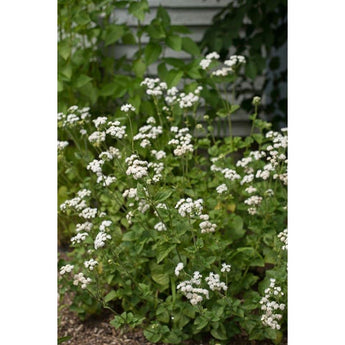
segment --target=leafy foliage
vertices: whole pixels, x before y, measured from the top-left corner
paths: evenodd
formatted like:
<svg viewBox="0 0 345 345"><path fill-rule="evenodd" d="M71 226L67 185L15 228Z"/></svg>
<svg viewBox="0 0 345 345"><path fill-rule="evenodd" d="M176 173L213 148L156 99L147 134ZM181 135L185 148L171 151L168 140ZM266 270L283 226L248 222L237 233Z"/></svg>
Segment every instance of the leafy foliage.
<svg viewBox="0 0 345 345"><path fill-rule="evenodd" d="M252 97L269 91L269 98L262 109L265 114L269 115L276 127L287 121L287 96L282 86L287 83L287 71L286 66L277 53L280 48L287 44L287 0L279 0L258 1L254 0L241 0L235 2L231 2L213 18L213 25L207 29L201 43L202 48L210 51L218 51L223 60L231 50L233 54L242 54L248 56L249 60L245 70L245 78L249 86L243 87L239 83L238 94L248 94L241 106L249 111ZM262 86L256 82L261 75L266 79Z"/></svg>

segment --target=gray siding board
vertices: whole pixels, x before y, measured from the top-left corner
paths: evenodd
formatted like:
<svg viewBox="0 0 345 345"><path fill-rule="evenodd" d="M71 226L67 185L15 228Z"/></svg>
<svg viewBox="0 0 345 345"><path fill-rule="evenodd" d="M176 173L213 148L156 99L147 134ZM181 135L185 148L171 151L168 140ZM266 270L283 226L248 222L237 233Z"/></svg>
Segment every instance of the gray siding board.
<svg viewBox="0 0 345 345"><path fill-rule="evenodd" d="M148 2L150 7L156 7L160 5L161 5L166 8L174 7L177 8L222 8L234 1L232 0L149 0Z"/></svg>
<svg viewBox="0 0 345 345"><path fill-rule="evenodd" d="M176 8L166 9L170 16L172 25L200 26L207 26L211 24L213 16L219 12L219 8L186 8L182 9ZM136 27L138 24L138 19L132 15L128 15L127 9L118 9L112 13L111 20L119 24L125 23L130 26ZM151 9L149 13L147 13L143 22L142 21L142 25L148 25L156 16L157 9Z"/></svg>

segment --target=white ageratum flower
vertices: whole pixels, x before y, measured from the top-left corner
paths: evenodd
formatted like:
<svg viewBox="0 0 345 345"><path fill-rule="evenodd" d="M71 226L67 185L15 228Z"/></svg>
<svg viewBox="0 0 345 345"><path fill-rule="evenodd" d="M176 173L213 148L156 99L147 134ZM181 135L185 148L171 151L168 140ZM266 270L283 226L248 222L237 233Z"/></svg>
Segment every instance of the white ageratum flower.
<svg viewBox="0 0 345 345"><path fill-rule="evenodd" d="M57 147L58 151L63 151L63 149L69 145L68 141L58 141L57 143Z"/></svg>
<svg viewBox="0 0 345 345"><path fill-rule="evenodd" d="M129 104L125 104L121 106L121 111L126 112L126 113L130 111L133 111L133 113L136 109L133 105Z"/></svg>
<svg viewBox="0 0 345 345"><path fill-rule="evenodd" d="M220 276L217 274L212 273L214 272L210 272L208 277L205 278L205 280L209 286L209 288L213 291L222 291L220 290L226 291L228 288L225 283L220 281Z"/></svg>
<svg viewBox="0 0 345 345"><path fill-rule="evenodd" d="M174 151L174 155L177 156L182 156L188 153L189 152L193 152L194 150L193 146L191 143L192 136L191 135L188 128L185 128L179 129L176 127L171 127L171 132L176 132L176 128L177 129L177 133L175 135L174 139L170 140L167 145L172 145L176 147Z"/></svg>
<svg viewBox="0 0 345 345"><path fill-rule="evenodd" d="M127 163L128 167L129 168L125 171L128 176L132 175L135 180L137 180L148 175L148 163L149 162L138 159L139 157L134 154L129 157L126 158L125 162Z"/></svg>
<svg viewBox="0 0 345 345"><path fill-rule="evenodd" d="M74 274L74 278L73 285L78 286L80 284L81 284L81 288L84 289L86 288L88 284L92 281L90 278L85 278L83 273L82 272L75 275Z"/></svg>
<svg viewBox="0 0 345 345"><path fill-rule="evenodd" d="M224 192L228 191L228 189L226 185L227 184L223 184L219 185L216 189L217 193L220 194L224 193Z"/></svg>
<svg viewBox="0 0 345 345"><path fill-rule="evenodd" d="M158 222L160 223L157 223L154 227L155 230L160 231L165 231L167 230L166 225L162 222Z"/></svg>
<svg viewBox="0 0 345 345"><path fill-rule="evenodd" d="M222 263L221 273L222 272L230 272L231 268L231 267L230 263L229 265L225 263Z"/></svg>
<svg viewBox="0 0 345 345"><path fill-rule="evenodd" d="M74 267L74 265L67 264L67 265L61 267L60 270L60 274L63 275L67 272L68 273L70 273Z"/></svg>
<svg viewBox="0 0 345 345"><path fill-rule="evenodd" d="M203 199L199 199L195 201L194 201L190 198L185 199L183 198L178 201L175 207L177 209L178 209L179 214L183 217L190 216L200 216L202 212L203 208Z"/></svg>
<svg viewBox="0 0 345 345"><path fill-rule="evenodd" d="M105 242L107 239L111 239L111 235L108 234L102 231L100 231L97 235L95 240L94 243L94 247L97 251L97 249L102 247L105 246Z"/></svg>
<svg viewBox="0 0 345 345"><path fill-rule="evenodd" d="M84 266L92 271L94 268L98 263L97 261L92 258L88 261L84 261Z"/></svg>
<svg viewBox="0 0 345 345"><path fill-rule="evenodd" d="M179 276L180 272L184 267L184 265L181 261L180 263L178 263L175 269L175 275L178 276Z"/></svg>

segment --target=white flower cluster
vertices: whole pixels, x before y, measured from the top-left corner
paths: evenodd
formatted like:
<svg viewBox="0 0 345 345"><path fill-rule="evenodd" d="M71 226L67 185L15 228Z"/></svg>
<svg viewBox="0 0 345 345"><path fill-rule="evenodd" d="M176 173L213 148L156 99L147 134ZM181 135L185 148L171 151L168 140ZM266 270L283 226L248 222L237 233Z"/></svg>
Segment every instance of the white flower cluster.
<svg viewBox="0 0 345 345"><path fill-rule="evenodd" d="M59 126L66 127L72 127L77 124L81 122L86 118L91 116L89 112L90 108L88 107L84 107L86 108L79 109L78 106L74 105L67 109L67 114L62 113L58 113L57 115L58 123L59 121Z"/></svg>
<svg viewBox="0 0 345 345"><path fill-rule="evenodd" d="M219 185L216 189L217 193L220 194L224 193L224 192L228 191L228 189L226 185L227 184L223 184Z"/></svg>
<svg viewBox="0 0 345 345"><path fill-rule="evenodd" d="M245 191L250 194L256 192L257 190L255 187L251 186L250 186L246 188Z"/></svg>
<svg viewBox="0 0 345 345"><path fill-rule="evenodd" d="M225 283L220 281L220 277L219 274L215 274L212 272L210 272L208 277L205 278L205 280L212 291L221 291L223 288L223 291L226 291L228 288Z"/></svg>
<svg viewBox="0 0 345 345"><path fill-rule="evenodd" d="M201 230L201 233L210 233L215 232L217 225L210 222L209 219L209 215L205 214L201 214L203 215L200 215L200 219L201 219L204 221L200 223L199 226Z"/></svg>
<svg viewBox="0 0 345 345"><path fill-rule="evenodd" d="M180 272L184 267L184 265L181 261L180 263L178 263L175 269L175 275L178 276L179 276Z"/></svg>
<svg viewBox="0 0 345 345"><path fill-rule="evenodd" d="M121 106L121 111L126 112L126 113L130 111L134 111L133 112L136 110L134 106L130 104L125 104Z"/></svg>
<svg viewBox="0 0 345 345"><path fill-rule="evenodd" d="M240 184L243 185L243 184L252 182L254 178L254 175L252 174L247 174L249 175L245 175L241 181Z"/></svg>
<svg viewBox="0 0 345 345"><path fill-rule="evenodd" d="M69 145L68 141L57 141L57 146L58 152L64 151L62 150Z"/></svg>
<svg viewBox="0 0 345 345"><path fill-rule="evenodd" d="M169 106L177 101L177 96L179 92L179 90L175 87L173 87L167 90L167 96L165 97L165 101Z"/></svg>
<svg viewBox="0 0 345 345"><path fill-rule="evenodd" d="M74 246L77 242L79 244L81 242L85 240L88 235L88 233L86 232L78 232L76 236L72 237L71 240L71 241Z"/></svg>
<svg viewBox="0 0 345 345"><path fill-rule="evenodd" d="M60 270L60 274L63 275L67 272L68 273L70 273L74 267L73 265L68 264L66 265L61 267Z"/></svg>
<svg viewBox="0 0 345 345"><path fill-rule="evenodd" d="M94 124L97 129L102 125L106 123L107 119L107 117L99 117L93 120Z"/></svg>
<svg viewBox="0 0 345 345"><path fill-rule="evenodd" d="M145 199L141 199L139 202L138 209L139 212L144 213L148 210L149 210L150 206L150 205Z"/></svg>
<svg viewBox="0 0 345 345"><path fill-rule="evenodd" d="M163 130L161 126L154 126L150 123L155 124L156 120L152 117L151 117L147 120L147 124L139 128L139 133L134 136L133 139L134 141L141 140L140 146L144 148L148 146L151 146L151 141L149 140L153 140L156 139L159 135L163 133Z"/></svg>
<svg viewBox="0 0 345 345"><path fill-rule="evenodd" d="M97 213L97 208L92 208L88 207L84 209L83 209L81 213L79 213L79 216L85 219L88 219L95 218Z"/></svg>
<svg viewBox="0 0 345 345"><path fill-rule="evenodd" d="M260 299L261 309L266 313L261 316L261 320L264 326L267 326L273 329L279 330L281 327L278 322L278 321L282 319L282 314L277 312L285 310L285 304L281 303L279 304L276 300L285 294L281 291L281 287L275 287L275 279L271 278L270 281L270 286L265 291L265 296Z"/></svg>
<svg viewBox="0 0 345 345"><path fill-rule="evenodd" d="M217 52L213 52L206 55L205 58L200 61L200 65L203 70L206 70L209 66L211 64L212 60L218 60L220 57L218 53Z"/></svg>
<svg viewBox="0 0 345 345"><path fill-rule="evenodd" d="M230 180L233 181L237 179L239 179L241 178L239 174L234 170L227 168L223 169L222 168L221 172L224 176L225 178Z"/></svg>
<svg viewBox="0 0 345 345"><path fill-rule="evenodd" d="M80 211L87 207L86 202L84 199L84 198L89 196L91 195L91 191L89 190L83 189L77 192L77 196L75 198L68 200L67 200L63 203L60 206L61 211L65 211L69 208L75 209L76 211Z"/></svg>
<svg viewBox="0 0 345 345"><path fill-rule="evenodd" d="M94 247L96 250L104 246L107 239L111 239L111 235L108 234L102 231L100 231L97 235L95 240L94 241Z"/></svg>
<svg viewBox="0 0 345 345"><path fill-rule="evenodd" d="M93 224L89 222L85 222L81 224L77 224L76 227L76 232L79 232L84 231L88 232L93 228Z"/></svg>
<svg viewBox="0 0 345 345"><path fill-rule="evenodd" d="M245 57L240 55L234 55L230 57L229 60L225 60L224 63L227 66L231 68L233 68L246 63Z"/></svg>
<svg viewBox="0 0 345 345"><path fill-rule="evenodd" d="M150 78L145 78L145 80L141 82L140 86L146 86L147 89L146 93L148 94L146 95L159 96L163 95L163 91L167 89L167 85L165 82L161 82L159 78L154 78L156 79Z"/></svg>
<svg viewBox="0 0 345 345"><path fill-rule="evenodd" d="M288 250L288 231L286 228L285 230L279 233L278 236L278 237L280 240L284 245L282 246L282 250Z"/></svg>
<svg viewBox="0 0 345 345"><path fill-rule="evenodd" d="M155 157L158 160L164 159L166 156L166 155L165 151L160 150L160 151L155 150L151 150L151 155Z"/></svg>
<svg viewBox="0 0 345 345"><path fill-rule="evenodd" d="M74 274L74 278L73 285L78 286L80 282L81 285L81 288L84 289L86 288L88 284L92 281L91 278L85 278L83 273L82 272L75 275Z"/></svg>
<svg viewBox="0 0 345 345"><path fill-rule="evenodd" d="M195 92L189 92L188 94L182 93L181 92L179 96L177 99L178 104L181 109L193 107L192 106L199 101L199 95L202 89L202 86L198 86L194 91Z"/></svg>
<svg viewBox="0 0 345 345"><path fill-rule="evenodd" d="M196 216L200 216L202 212L203 208L203 199L199 199L195 201L194 201L190 198L185 199L183 198L178 201L175 207L177 209L178 209L179 214L183 217L189 216L191 217Z"/></svg>
<svg viewBox="0 0 345 345"><path fill-rule="evenodd" d="M122 196L125 198L127 197L133 199L131 198L135 198L135 200L139 200L138 196L137 195L137 188L129 188L131 189L127 189L123 192Z"/></svg>
<svg viewBox="0 0 345 345"><path fill-rule="evenodd" d="M262 201L262 197L255 195L253 195L244 201L244 203L250 206L254 206L253 207L249 208L248 211L249 214L253 215L257 213L257 208L255 206L259 206Z"/></svg>
<svg viewBox="0 0 345 345"><path fill-rule="evenodd" d="M182 156L187 153L189 152L193 152L194 149L192 144L191 143L192 136L191 135L188 128L185 128L179 129L176 127L171 127L171 132L175 132L176 133L174 139L171 140L167 143L170 145L174 145L175 147L174 152L175 156Z"/></svg>
<svg viewBox="0 0 345 345"><path fill-rule="evenodd" d="M160 181L162 177L162 175L161 173L164 169L164 165L162 162L158 163L154 162L150 162L148 165L148 168L152 168L154 172L155 175L153 176L151 181L154 183L156 183Z"/></svg>
<svg viewBox="0 0 345 345"><path fill-rule="evenodd" d="M204 297L209 298L209 291L206 289L200 288L201 281L202 275L197 271L195 271L191 280L187 280L182 282L177 286L177 290L180 290L186 297L189 300L192 305L195 305L203 301ZM197 286L192 286L195 285Z"/></svg>
<svg viewBox="0 0 345 345"><path fill-rule="evenodd" d="M129 157L127 157L125 161L128 165L128 169L126 171L127 176L132 175L135 180L137 180L148 175L148 162L146 161L141 160L137 159L140 158L135 154L134 154Z"/></svg>
<svg viewBox="0 0 345 345"><path fill-rule="evenodd" d="M231 270L231 266L230 264L222 263L221 273L222 272L230 272Z"/></svg>
<svg viewBox="0 0 345 345"><path fill-rule="evenodd" d="M154 227L155 230L160 231L165 231L167 230L166 225L162 222L158 222L160 223L157 223Z"/></svg>
<svg viewBox="0 0 345 345"><path fill-rule="evenodd" d="M99 144L104 141L105 141L106 137L106 133L102 131L103 132L98 131L94 131L88 138L89 142L92 143Z"/></svg>
<svg viewBox="0 0 345 345"><path fill-rule="evenodd" d="M97 261L92 258L88 261L84 261L84 266L92 271L94 268L98 263Z"/></svg>
<svg viewBox="0 0 345 345"><path fill-rule="evenodd" d="M105 162L101 159L102 160L97 160L95 159L87 165L87 170L91 170L93 172L97 175L97 183L102 183L103 186L108 186L114 182L116 181L116 177L112 176L107 176L102 173L102 167ZM102 155L106 155L105 151L100 154Z"/></svg>
<svg viewBox="0 0 345 345"><path fill-rule="evenodd" d="M117 120L115 121L109 121L107 125L108 125L108 127L106 131L106 134L108 134L113 137L119 139L121 139L127 136L128 135L124 132L126 131L126 126L121 126L121 123Z"/></svg>

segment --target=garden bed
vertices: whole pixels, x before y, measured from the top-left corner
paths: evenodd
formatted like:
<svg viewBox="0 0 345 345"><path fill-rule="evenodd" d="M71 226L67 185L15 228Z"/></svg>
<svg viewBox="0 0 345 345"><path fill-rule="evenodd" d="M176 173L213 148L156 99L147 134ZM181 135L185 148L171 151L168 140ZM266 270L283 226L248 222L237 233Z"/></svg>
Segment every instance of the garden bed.
<svg viewBox="0 0 345 345"><path fill-rule="evenodd" d="M67 293L60 302L59 320L58 329L58 338L71 337L61 344L72 345L149 345L153 344L146 340L143 334L142 330L133 330L129 329L125 330L117 330L109 324L110 321L113 317L111 313L105 310L102 315L90 318L85 321L80 320L76 314L69 310L69 306L71 302L70 296ZM272 345L273 343L269 341L250 341L244 334L236 337L231 343L233 345ZM185 345L209 345L208 341L201 343L186 342ZM287 345L287 339L284 339L280 345Z"/></svg>

